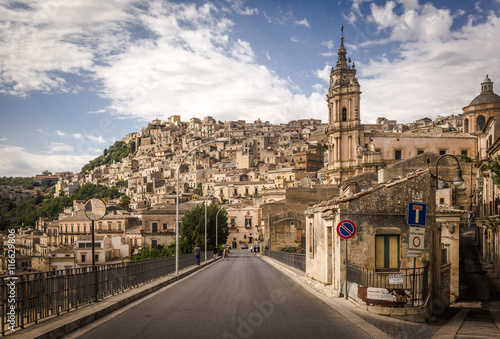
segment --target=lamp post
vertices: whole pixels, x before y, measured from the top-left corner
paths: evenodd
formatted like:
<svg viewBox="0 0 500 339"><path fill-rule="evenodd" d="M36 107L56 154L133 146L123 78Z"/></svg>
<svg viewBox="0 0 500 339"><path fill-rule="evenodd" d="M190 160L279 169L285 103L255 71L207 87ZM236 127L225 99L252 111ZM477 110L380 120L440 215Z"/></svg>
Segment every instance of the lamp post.
<svg viewBox="0 0 500 339"><path fill-rule="evenodd" d="M192 149L185 154L181 160L177 168L176 181L176 275L180 274L179 273L179 176L180 168L183 162L187 156L197 149L203 146L217 142L221 142L219 141L225 142L229 140L226 138L217 138L217 139L201 144Z"/></svg>
<svg viewBox="0 0 500 339"><path fill-rule="evenodd" d="M207 260L207 202L208 200L214 193L219 191L227 187L234 187L234 184L231 184L224 186L217 189L210 193L205 200L205 263ZM217 236L217 229L216 231L216 238Z"/></svg>
<svg viewBox="0 0 500 339"><path fill-rule="evenodd" d="M450 157L454 159L457 163L457 167L455 170L455 178L453 179L453 183L455 186L459 186L463 184L464 180L462 176L462 169L461 171L459 160L454 156L450 154L445 154L441 156L440 156L436 162L436 191L438 188L438 164L441 159L445 157Z"/></svg>

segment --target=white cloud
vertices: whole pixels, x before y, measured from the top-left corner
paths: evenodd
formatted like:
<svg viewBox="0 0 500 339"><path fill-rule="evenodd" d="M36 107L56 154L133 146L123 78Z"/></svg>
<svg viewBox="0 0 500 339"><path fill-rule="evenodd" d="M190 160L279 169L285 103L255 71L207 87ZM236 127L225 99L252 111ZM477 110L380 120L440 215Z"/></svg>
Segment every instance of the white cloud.
<svg viewBox="0 0 500 339"><path fill-rule="evenodd" d="M246 1L240 0L227 0L225 1L231 4L231 8L238 14L243 15L254 15L259 14L259 12L257 8L252 8L246 7L244 6L245 2Z"/></svg>
<svg viewBox="0 0 500 339"><path fill-rule="evenodd" d="M31 91L50 91L55 89L66 92L71 86L66 83L63 73L78 74L82 71L92 71L96 49L105 52L117 48L121 40L125 38L121 28L122 23L132 20L126 10L131 8L129 1L123 1L110 3L97 0L78 0L67 2L56 0L32 1L16 1L16 9L12 3L0 4L0 40L2 44L0 51L0 60L2 60L2 71L0 77L0 93L18 96L25 96Z"/></svg>
<svg viewBox="0 0 500 339"><path fill-rule="evenodd" d="M76 133L72 135L74 138L82 141L86 139L85 138L83 134L79 133Z"/></svg>
<svg viewBox="0 0 500 339"><path fill-rule="evenodd" d="M245 119L254 120L264 112L269 113L278 122L292 120L303 111L318 107L313 101L316 94L295 96L292 92L297 87L288 79L283 79L266 67L256 63L253 47L246 41L231 38L233 22L226 17L225 12L212 3L196 4L150 1L147 6L134 7L134 0L107 2L96 0L77 0L69 2L25 0L24 5L31 10L13 9L6 5L0 5L0 41L4 41L0 50L0 60L6 60L0 74L0 92L22 96L34 91L72 91L71 84L66 83L65 74L85 75L99 82L100 94L112 102L105 110L114 116L138 118L145 121L178 113L186 120L194 116L211 115L220 120ZM227 2L233 11L243 15L257 14L258 10L245 7L244 1L236 0ZM286 11L281 22L296 22L293 12ZM147 34L138 39L133 28L140 25ZM90 133L75 133L71 136L84 142ZM323 107L313 113L317 118L326 113ZM105 143L104 139L88 139L96 143ZM293 103L293 108L283 106L282 102ZM308 24L307 20L300 20L301 24ZM102 109L91 113L102 113Z"/></svg>
<svg viewBox="0 0 500 339"><path fill-rule="evenodd" d="M294 36L290 37L290 40L295 43L299 42L297 41L299 40L295 37Z"/></svg>
<svg viewBox="0 0 500 339"><path fill-rule="evenodd" d="M66 155L48 154L32 153L21 147L15 146L1 145L0 150L0 157L2 160L0 163L0 173L4 176L33 176L40 173L44 170L48 170L53 172L60 171L68 171L79 172L84 164L95 157L95 155Z"/></svg>
<svg viewBox="0 0 500 339"><path fill-rule="evenodd" d="M102 144L106 143L106 140L101 136L99 136L89 135L88 138L90 140L94 143Z"/></svg>
<svg viewBox="0 0 500 339"><path fill-rule="evenodd" d="M329 40L327 41L323 41L322 40L321 45L326 47L330 50L333 49L334 45L333 40Z"/></svg>
<svg viewBox="0 0 500 339"><path fill-rule="evenodd" d="M87 112L90 114L101 114L106 113L106 110L104 109L100 109L95 111L91 111Z"/></svg>
<svg viewBox="0 0 500 339"><path fill-rule="evenodd" d="M61 152L69 152L74 150L74 147L70 145L62 143L52 142L51 142L48 153Z"/></svg>
<svg viewBox="0 0 500 339"><path fill-rule="evenodd" d="M57 135L61 137L67 137L68 135L67 133L59 130L56 131L56 135Z"/></svg>
<svg viewBox="0 0 500 339"><path fill-rule="evenodd" d="M403 122L409 122L425 116L433 118L438 115L461 114L463 107L469 104L472 99L480 93L480 84L488 72L492 81L500 81L500 72L495 65L500 64L500 41L494 37L500 35L500 18L491 12L486 20L480 24L470 19L464 26L451 30L453 18L448 11L439 10L427 4L414 9L404 11L399 15L395 14L397 10L388 2L383 8L372 6L374 13L378 11L377 20L382 25L383 17L392 40L405 40L394 49L395 58L380 57L365 63L354 60L357 65L359 79L363 93L362 97L361 112L362 119L368 122L374 122L376 117L383 116ZM417 32L418 28L427 25L426 32Z"/></svg>
<svg viewBox="0 0 500 339"><path fill-rule="evenodd" d="M294 23L297 25L300 25L310 28L310 25L307 19L305 17L304 19L298 20Z"/></svg>
<svg viewBox="0 0 500 339"><path fill-rule="evenodd" d="M8 138L6 137L1 137L0 140L0 142L4 142L8 140Z"/></svg>

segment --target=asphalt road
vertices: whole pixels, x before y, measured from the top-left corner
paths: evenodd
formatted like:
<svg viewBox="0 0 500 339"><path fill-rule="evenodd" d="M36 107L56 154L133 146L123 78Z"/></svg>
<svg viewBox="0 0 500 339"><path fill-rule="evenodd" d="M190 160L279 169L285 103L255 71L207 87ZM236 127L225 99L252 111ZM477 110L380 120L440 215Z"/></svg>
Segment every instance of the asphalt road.
<svg viewBox="0 0 500 339"><path fill-rule="evenodd" d="M89 325L73 333L79 338L252 338L371 338L371 335L341 314L307 291L291 279L264 261L254 256L247 250L233 250L228 261L220 261L166 288L126 310L120 310L107 319Z"/></svg>

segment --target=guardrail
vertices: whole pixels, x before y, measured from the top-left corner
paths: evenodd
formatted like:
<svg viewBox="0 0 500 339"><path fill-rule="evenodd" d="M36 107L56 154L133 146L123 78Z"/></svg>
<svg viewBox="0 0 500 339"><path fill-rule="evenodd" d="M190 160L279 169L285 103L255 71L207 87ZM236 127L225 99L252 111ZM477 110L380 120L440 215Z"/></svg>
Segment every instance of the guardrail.
<svg viewBox="0 0 500 339"><path fill-rule="evenodd" d="M0 308L1 330L2 336L11 329L22 328L27 324L36 323L42 319L70 311L99 300L175 272L175 257L165 257L156 259L90 267L24 274L5 277L0 277ZM193 254L179 255L179 268L185 268L195 264L195 258Z"/></svg>
<svg viewBox="0 0 500 339"><path fill-rule="evenodd" d="M306 259L305 254L298 254L285 252L277 251L264 250L264 255L281 262L285 264L293 267L305 272L306 268Z"/></svg>
<svg viewBox="0 0 500 339"><path fill-rule="evenodd" d="M419 306L424 304L428 294L428 283L429 265L422 267L415 268L415 274L413 268L399 268L395 269L379 268L369 268L348 264L347 267L348 280L364 287L373 287L391 289L402 289L412 291L412 302L413 306ZM390 284L389 277L390 274L401 274L403 278L403 284Z"/></svg>

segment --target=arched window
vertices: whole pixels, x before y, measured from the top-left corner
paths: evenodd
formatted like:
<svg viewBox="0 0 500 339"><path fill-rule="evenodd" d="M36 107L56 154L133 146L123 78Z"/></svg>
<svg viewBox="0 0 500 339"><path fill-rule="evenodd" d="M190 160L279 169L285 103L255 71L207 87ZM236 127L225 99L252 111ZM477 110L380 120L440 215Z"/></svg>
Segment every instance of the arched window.
<svg viewBox="0 0 500 339"><path fill-rule="evenodd" d="M342 109L342 121L347 121L347 111L345 107Z"/></svg>
<svg viewBox="0 0 500 339"><path fill-rule="evenodd" d="M485 124L485 117L481 115L477 117L477 130L478 132L482 130L484 128Z"/></svg>
<svg viewBox="0 0 500 339"><path fill-rule="evenodd" d="M469 123L468 119L464 119L464 131L465 133L469 133Z"/></svg>

